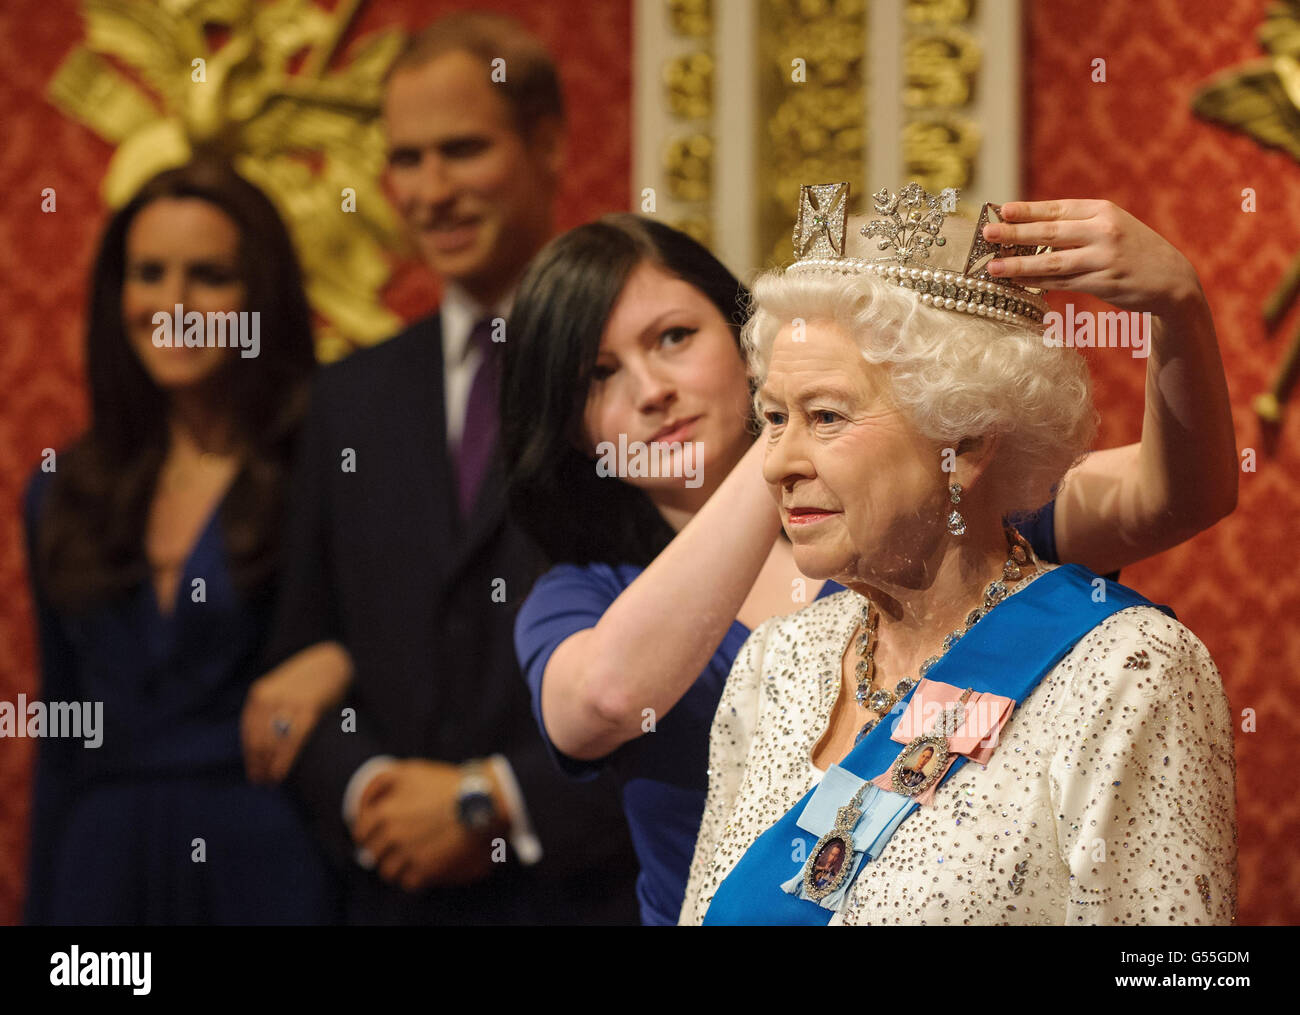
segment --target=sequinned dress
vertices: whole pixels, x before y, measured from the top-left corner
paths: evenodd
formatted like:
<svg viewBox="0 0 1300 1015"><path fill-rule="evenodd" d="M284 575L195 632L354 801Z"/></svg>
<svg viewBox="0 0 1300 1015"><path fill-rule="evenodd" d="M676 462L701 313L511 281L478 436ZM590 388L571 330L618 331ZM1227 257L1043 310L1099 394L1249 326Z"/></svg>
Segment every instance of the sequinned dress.
<svg viewBox="0 0 1300 1015"><path fill-rule="evenodd" d="M864 865L832 924L1228 924L1235 918L1237 874L1235 770L1230 712L1215 663L1193 632L1151 606L1118 611L1087 633L1015 710L987 767L969 763L939 787L933 807L922 807L903 822L876 861ZM708 796L679 923L701 924L715 891L752 843L822 778L810 754L826 729L841 683L841 658L857 622L861 596L846 590L756 627L735 660L711 729ZM1050 567L1017 587L1019 594Z"/></svg>

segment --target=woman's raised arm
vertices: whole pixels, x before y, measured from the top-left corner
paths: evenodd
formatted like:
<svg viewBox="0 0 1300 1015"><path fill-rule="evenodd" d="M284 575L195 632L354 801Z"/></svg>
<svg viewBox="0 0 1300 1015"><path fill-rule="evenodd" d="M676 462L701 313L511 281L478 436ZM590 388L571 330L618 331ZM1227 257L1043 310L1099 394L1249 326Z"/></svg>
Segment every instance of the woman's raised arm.
<svg viewBox="0 0 1300 1015"><path fill-rule="evenodd" d="M1059 560L1080 563L1099 573L1110 572L1179 544L1231 513L1237 501L1238 461L1227 388L1210 309L1194 268L1179 251L1143 223L1109 201L1012 202L1001 206L1005 223L987 225L984 237L994 242L1053 246L1052 252L1025 257L1009 257L990 265L990 273L1031 285L1093 294L1126 311L1150 312L1151 332L1147 353L1145 406L1141 442L1092 453L1067 473L1055 510L1055 533Z"/></svg>
<svg viewBox="0 0 1300 1015"><path fill-rule="evenodd" d="M751 591L769 555L780 526L779 514L762 478L763 439L755 443L700 510L634 582L620 594L595 626L571 635L556 648L544 670L541 699L543 721L551 741L563 753L583 761L600 758L642 733L646 708L660 719L683 697L712 657Z"/></svg>

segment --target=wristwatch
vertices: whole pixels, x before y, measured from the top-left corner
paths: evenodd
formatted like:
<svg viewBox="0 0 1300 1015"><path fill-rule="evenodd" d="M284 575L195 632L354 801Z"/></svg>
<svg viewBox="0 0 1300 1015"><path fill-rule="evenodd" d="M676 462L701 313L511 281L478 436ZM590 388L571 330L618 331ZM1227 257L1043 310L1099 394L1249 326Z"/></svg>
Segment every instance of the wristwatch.
<svg viewBox="0 0 1300 1015"><path fill-rule="evenodd" d="M465 773L460 784L456 804L457 817L462 826L473 832L482 833L490 829L496 821L497 809L492 793L492 782L487 778L482 763L473 762L464 766Z"/></svg>

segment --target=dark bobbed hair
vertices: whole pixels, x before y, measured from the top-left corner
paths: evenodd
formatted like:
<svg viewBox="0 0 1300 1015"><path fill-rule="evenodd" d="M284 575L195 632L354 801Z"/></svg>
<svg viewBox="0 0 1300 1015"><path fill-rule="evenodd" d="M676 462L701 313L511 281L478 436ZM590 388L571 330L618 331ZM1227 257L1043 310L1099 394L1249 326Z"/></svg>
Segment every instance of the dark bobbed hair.
<svg viewBox="0 0 1300 1015"><path fill-rule="evenodd" d="M246 359L234 354L222 368L229 414L247 454L222 505L223 533L236 586L248 594L263 586L274 572L286 473L315 363L310 310L292 241L272 201L223 161L200 156L187 165L157 174L108 221L93 268L86 327L86 358L91 414L90 427L69 450L59 455L40 524L36 565L55 606L73 612L119 596L150 576L143 541L149 508L169 440L166 393L153 382L130 346L123 323L122 293L126 272L126 236L138 213L158 199L198 198L228 214L239 228L239 275L245 286L245 310L261 312L259 355Z"/></svg>
<svg viewBox="0 0 1300 1015"><path fill-rule="evenodd" d="M740 355L739 332L749 301L746 289L708 249L686 234L648 218L620 212L557 236L536 256L522 280L511 311L501 392L502 446L508 473L508 499L514 517L553 562L648 565L673 538L674 532L645 493L619 479L598 477L593 460L579 450L583 414L602 333L628 278L637 266L646 261L699 289L731 325Z"/></svg>

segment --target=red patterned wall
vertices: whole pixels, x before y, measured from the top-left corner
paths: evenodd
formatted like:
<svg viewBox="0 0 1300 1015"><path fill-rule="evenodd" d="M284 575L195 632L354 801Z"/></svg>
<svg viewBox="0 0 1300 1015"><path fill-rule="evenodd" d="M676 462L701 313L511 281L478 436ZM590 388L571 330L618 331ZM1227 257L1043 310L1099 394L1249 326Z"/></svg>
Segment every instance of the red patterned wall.
<svg viewBox="0 0 1300 1015"><path fill-rule="evenodd" d="M1300 666L1300 586L1293 543L1300 501L1300 405L1276 434L1262 431L1249 408L1250 397L1266 388L1285 339L1269 339L1259 318L1260 303L1300 247L1300 168L1291 159L1191 117L1188 104L1194 89L1213 72L1260 55L1255 36L1265 5L1249 0L1151 0L1139 6L1117 0L1081 5L1065 0L1027 2L1027 197L1109 197L1157 229L1188 254L1201 276L1217 317L1240 446L1258 450L1258 472L1243 474L1238 512L1189 544L1126 571L1125 579L1155 600L1169 602L1215 654L1235 712L1254 709L1258 732L1236 732L1239 772L1286 772L1300 731L1284 697ZM7 200L0 226L0 447L0 587L11 591L0 603L0 701L37 688L17 503L23 481L45 446L62 446L84 423L80 349L84 283L103 214L97 188L111 149L87 130L62 118L42 97L45 84L82 31L73 0L8 0L0 17L0 106L6 110L6 143L0 147L0 187ZM570 164L559 209L562 228L625 205L630 167L630 0L566 0L562 5L500 0L484 5L514 13L537 31L559 57L571 111ZM1300 809L1284 778L1243 778L1238 787L1241 848L1240 923L1300 923L1300 868L1295 858ZM19 912L31 751L27 740L0 740L0 923L15 921ZM1143 395L1143 362L1105 353L1092 357L1106 445L1138 439ZM394 22L414 26L459 5L428 0L373 0L353 35ZM389 293L392 306L409 316L432 306L437 291L422 269L400 271ZM40 190L57 188L58 213L40 214ZM1241 190L1255 188L1259 212L1241 212ZM1107 60L1107 82L1090 81L1091 60ZM1286 337L1300 322L1295 313L1279 332Z"/></svg>
<svg viewBox="0 0 1300 1015"><path fill-rule="evenodd" d="M1124 580L1154 600L1169 603L1214 655L1237 720L1238 808L1240 849L1239 923L1300 924L1300 870L1296 847L1300 810L1288 772L1300 737L1296 711L1286 703L1300 672L1300 576L1296 552L1300 491L1300 391L1278 433L1264 432L1249 405L1266 388L1300 317L1294 313L1271 341L1262 323L1260 305L1300 249L1300 167L1292 158L1193 117L1188 102L1211 74L1262 55L1255 38L1266 4L1244 0L1154 0L1079 4L1053 1L1027 3L1027 197L1106 197L1133 213L1184 251L1196 267L1213 308L1230 389L1238 447L1258 451L1258 471L1241 475L1239 507L1230 517L1189 543L1125 571ZM1100 351L1091 359L1103 423L1102 446L1135 441L1140 434L1144 365L1121 351ZM1242 191L1249 186L1257 193L1258 212L1242 212ZM1093 59L1106 60L1106 83L1091 82ZM1257 732L1241 730L1244 709L1254 709Z"/></svg>

